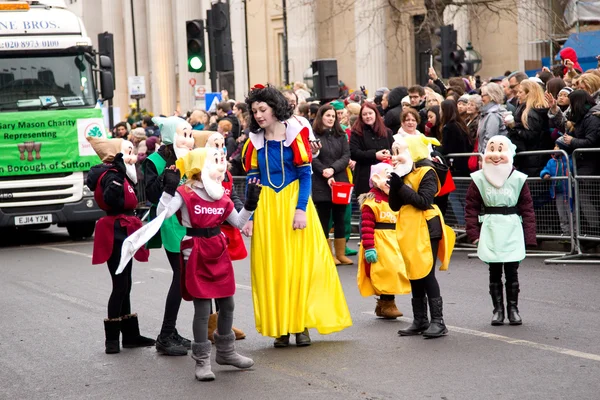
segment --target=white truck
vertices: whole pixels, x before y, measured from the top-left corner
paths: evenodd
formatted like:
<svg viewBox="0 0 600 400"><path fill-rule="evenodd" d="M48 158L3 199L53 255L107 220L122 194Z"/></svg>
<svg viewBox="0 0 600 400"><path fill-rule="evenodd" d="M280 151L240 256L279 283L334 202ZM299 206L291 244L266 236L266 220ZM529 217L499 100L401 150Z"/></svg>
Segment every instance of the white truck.
<svg viewBox="0 0 600 400"><path fill-rule="evenodd" d="M110 58L96 54L80 18L68 10L63 0L0 1L0 228L43 227L52 224L66 227L70 236L76 240L93 235L95 221L104 215L95 202L92 193L85 185L86 172L100 161L89 145L86 136L103 136L106 132L98 102L112 98L114 89Z"/></svg>

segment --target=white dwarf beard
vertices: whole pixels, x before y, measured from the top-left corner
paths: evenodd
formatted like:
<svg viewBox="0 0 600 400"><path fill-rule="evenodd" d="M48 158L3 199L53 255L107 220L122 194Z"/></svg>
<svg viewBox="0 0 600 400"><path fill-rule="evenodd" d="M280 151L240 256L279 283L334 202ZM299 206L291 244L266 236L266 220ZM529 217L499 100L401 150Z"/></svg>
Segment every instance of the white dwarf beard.
<svg viewBox="0 0 600 400"><path fill-rule="evenodd" d="M393 172L395 172L398 176L403 177L410 173L412 171L414 163L413 164L412 160L405 163L399 163L394 167ZM408 155L408 156L410 160L410 155Z"/></svg>
<svg viewBox="0 0 600 400"><path fill-rule="evenodd" d="M205 190L209 197L210 197L216 201L221 199L225 192L225 190L221 183L218 182L211 179L209 175L209 171L206 169L204 169L201 174L202 182Z"/></svg>
<svg viewBox="0 0 600 400"><path fill-rule="evenodd" d="M186 147L178 147L174 145L173 148L177 159L179 159L185 156L190 150Z"/></svg>
<svg viewBox="0 0 600 400"><path fill-rule="evenodd" d="M129 164L125 163L126 170L126 174L129 179L135 184L137 183L137 172L135 164Z"/></svg>
<svg viewBox="0 0 600 400"><path fill-rule="evenodd" d="M513 167L512 163L506 163L495 165L491 163L484 163L482 168L484 176L489 183L493 186L497 188L501 188L505 183L512 171Z"/></svg>

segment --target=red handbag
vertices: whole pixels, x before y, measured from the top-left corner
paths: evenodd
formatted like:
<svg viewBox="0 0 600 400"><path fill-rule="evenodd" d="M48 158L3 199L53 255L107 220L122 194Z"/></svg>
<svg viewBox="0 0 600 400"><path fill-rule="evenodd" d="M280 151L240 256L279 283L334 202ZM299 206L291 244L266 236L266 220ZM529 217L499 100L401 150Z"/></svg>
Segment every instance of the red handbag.
<svg viewBox="0 0 600 400"><path fill-rule="evenodd" d="M443 196L452 192L457 189L456 188L456 187L452 176L450 170L448 170L444 184L440 189L440 190L437 195L437 197Z"/></svg>
<svg viewBox="0 0 600 400"><path fill-rule="evenodd" d="M479 161L480 157L478 155L474 155L469 157L468 162L468 167L471 172L476 172L479 168ZM478 137L475 141L473 152L476 153L478 149Z"/></svg>

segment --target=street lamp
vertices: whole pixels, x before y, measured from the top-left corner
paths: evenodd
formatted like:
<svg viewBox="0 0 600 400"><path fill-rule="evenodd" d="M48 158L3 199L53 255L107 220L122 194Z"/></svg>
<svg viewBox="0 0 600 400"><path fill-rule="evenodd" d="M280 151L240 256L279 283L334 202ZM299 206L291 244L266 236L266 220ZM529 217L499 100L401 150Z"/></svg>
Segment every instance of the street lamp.
<svg viewBox="0 0 600 400"><path fill-rule="evenodd" d="M467 65L467 71L468 75L473 75L481 70L482 64L481 54L475 50L469 41L465 50L465 61Z"/></svg>

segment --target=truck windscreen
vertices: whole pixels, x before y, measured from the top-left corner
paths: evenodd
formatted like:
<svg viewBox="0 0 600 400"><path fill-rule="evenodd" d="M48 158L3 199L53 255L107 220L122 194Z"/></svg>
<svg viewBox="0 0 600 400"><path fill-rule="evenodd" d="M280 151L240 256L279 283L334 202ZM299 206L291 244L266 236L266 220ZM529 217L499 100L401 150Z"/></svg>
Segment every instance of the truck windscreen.
<svg viewBox="0 0 600 400"><path fill-rule="evenodd" d="M96 99L93 82L92 67L83 55L71 55L28 56L0 59L0 111L27 109L42 109L46 108L91 106L95 105Z"/></svg>

